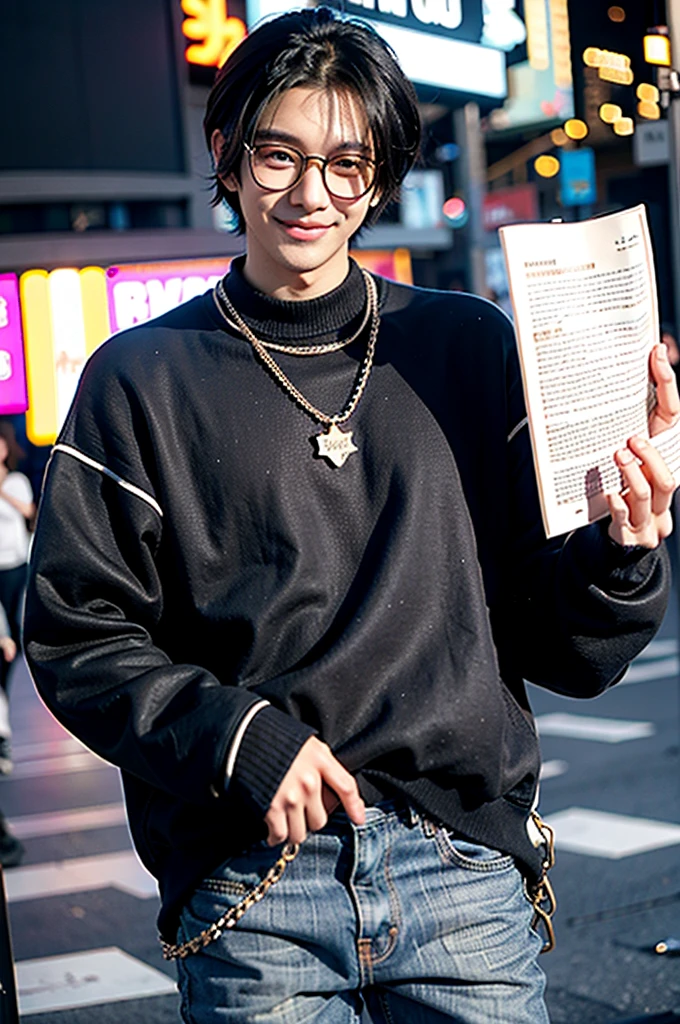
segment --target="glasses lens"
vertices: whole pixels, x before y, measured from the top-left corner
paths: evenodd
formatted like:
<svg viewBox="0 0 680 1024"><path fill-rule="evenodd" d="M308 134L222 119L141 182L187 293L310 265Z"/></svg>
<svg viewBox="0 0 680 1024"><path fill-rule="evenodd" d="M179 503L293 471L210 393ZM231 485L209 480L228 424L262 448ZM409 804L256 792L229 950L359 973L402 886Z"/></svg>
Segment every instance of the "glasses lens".
<svg viewBox="0 0 680 1024"><path fill-rule="evenodd" d="M277 144L262 144L249 151L253 176L258 186L275 191L283 191L295 185L302 175L305 164L305 157L296 149ZM326 188L335 198L350 199L357 198L369 191L373 184L375 173L374 165L360 154L343 154L330 159L325 166L324 177Z"/></svg>
<svg viewBox="0 0 680 1024"><path fill-rule="evenodd" d="M365 194L372 187L374 176L374 165L365 158L358 154L346 154L330 159L327 165L325 178L328 191L337 198L356 198Z"/></svg>
<svg viewBox="0 0 680 1024"><path fill-rule="evenodd" d="M297 151L281 145L263 145L255 148L251 153L251 167L256 182L262 187L274 190L283 190L293 185L300 175L303 159Z"/></svg>

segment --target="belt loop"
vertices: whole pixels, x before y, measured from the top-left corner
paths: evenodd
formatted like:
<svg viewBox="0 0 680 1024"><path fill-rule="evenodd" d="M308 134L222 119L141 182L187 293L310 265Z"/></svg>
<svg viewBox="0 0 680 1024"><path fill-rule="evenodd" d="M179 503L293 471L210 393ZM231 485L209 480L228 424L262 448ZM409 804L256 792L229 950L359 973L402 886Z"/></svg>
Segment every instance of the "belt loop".
<svg viewBox="0 0 680 1024"><path fill-rule="evenodd" d="M422 819L419 813L407 799L405 806L409 827L413 828L419 825Z"/></svg>

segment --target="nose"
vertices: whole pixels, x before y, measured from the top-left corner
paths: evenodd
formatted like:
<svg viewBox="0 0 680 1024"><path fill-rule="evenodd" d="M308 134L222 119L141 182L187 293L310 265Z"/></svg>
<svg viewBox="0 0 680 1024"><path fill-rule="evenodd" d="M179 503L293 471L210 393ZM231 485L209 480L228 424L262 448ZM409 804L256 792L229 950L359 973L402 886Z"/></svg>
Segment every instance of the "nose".
<svg viewBox="0 0 680 1024"><path fill-rule="evenodd" d="M323 163L320 158L308 157L306 167L300 179L289 194L291 202L296 205L300 205L309 210L326 207L330 201L330 197L325 185L323 175Z"/></svg>

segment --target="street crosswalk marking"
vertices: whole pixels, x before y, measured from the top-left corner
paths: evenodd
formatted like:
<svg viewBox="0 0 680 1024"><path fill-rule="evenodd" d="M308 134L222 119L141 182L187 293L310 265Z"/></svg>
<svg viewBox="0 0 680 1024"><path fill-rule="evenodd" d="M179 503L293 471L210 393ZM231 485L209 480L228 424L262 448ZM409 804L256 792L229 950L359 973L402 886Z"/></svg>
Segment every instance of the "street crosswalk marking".
<svg viewBox="0 0 680 1024"><path fill-rule="evenodd" d="M144 899L158 896L157 882L144 868L134 852L128 850L117 853L70 859L15 868L5 874L5 881L8 903L12 903L111 887Z"/></svg>
<svg viewBox="0 0 680 1024"><path fill-rule="evenodd" d="M555 842L559 850L611 859L618 859L672 845L680 844L680 825L647 819L575 807L546 817L547 823L555 829Z"/></svg>
<svg viewBox="0 0 680 1024"><path fill-rule="evenodd" d="M120 802L110 804L39 814L22 815L8 819L10 829L18 839L25 839L56 834L61 834L123 825L127 822L124 805Z"/></svg>
<svg viewBox="0 0 680 1024"><path fill-rule="evenodd" d="M656 639L650 642L637 657L635 661L654 658L671 657L669 656L679 654L678 639L667 639Z"/></svg>
<svg viewBox="0 0 680 1024"><path fill-rule="evenodd" d="M73 954L22 961L16 964L18 1001L20 1017L75 1008L162 995L176 994L177 988L173 979L115 947L108 947Z"/></svg>
<svg viewBox="0 0 680 1024"><path fill-rule="evenodd" d="M73 737L68 737L61 739L53 739L41 742L26 743L13 746L13 759L15 763L24 761L61 756L68 754L84 752L88 749L79 741Z"/></svg>
<svg viewBox="0 0 680 1024"><path fill-rule="evenodd" d="M64 738L56 738L45 741L20 744L15 745L13 749L14 770L12 774L14 779L38 778L49 775L68 774L112 767L109 763L100 758L74 737L64 734Z"/></svg>
<svg viewBox="0 0 680 1024"><path fill-rule="evenodd" d="M680 657L673 656L652 660L642 660L641 664L636 663L632 664L618 685L622 685L650 681L677 676L680 672Z"/></svg>
<svg viewBox="0 0 680 1024"><path fill-rule="evenodd" d="M67 774L105 769L110 769L114 770L110 764L89 751L83 750L79 752L68 753L61 756L40 758L33 760L15 762L12 774L13 779L37 778L61 774Z"/></svg>
<svg viewBox="0 0 680 1024"><path fill-rule="evenodd" d="M566 773L568 769L568 762L558 759L553 759L542 763L540 771L540 780L543 781L560 776Z"/></svg>
<svg viewBox="0 0 680 1024"><path fill-rule="evenodd" d="M656 729L653 723L648 722L621 720L565 713L554 713L538 716L535 721L540 736L554 736L612 743L618 743L651 736L655 734Z"/></svg>

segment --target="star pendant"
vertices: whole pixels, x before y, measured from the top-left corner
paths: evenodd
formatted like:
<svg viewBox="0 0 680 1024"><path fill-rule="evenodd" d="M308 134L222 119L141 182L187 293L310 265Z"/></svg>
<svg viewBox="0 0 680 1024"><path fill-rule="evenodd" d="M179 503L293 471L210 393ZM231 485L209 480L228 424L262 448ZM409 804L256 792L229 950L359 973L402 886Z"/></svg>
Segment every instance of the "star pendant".
<svg viewBox="0 0 680 1024"><path fill-rule="evenodd" d="M332 423L325 432L315 436L319 456L326 458L337 467L341 467L352 453L359 450L352 442L352 431L342 431L336 423Z"/></svg>

